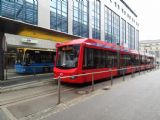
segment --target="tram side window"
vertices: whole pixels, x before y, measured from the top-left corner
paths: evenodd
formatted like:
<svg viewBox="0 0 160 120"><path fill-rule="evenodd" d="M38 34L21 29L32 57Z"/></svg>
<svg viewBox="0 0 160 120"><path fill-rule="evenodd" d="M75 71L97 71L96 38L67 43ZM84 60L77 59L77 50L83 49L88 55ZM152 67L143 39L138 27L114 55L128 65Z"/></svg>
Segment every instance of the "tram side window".
<svg viewBox="0 0 160 120"><path fill-rule="evenodd" d="M108 57L107 62L107 67L112 68L112 67L116 67L117 65L117 53L115 52L108 52L108 53L107 57L108 55L107 59Z"/></svg>
<svg viewBox="0 0 160 120"><path fill-rule="evenodd" d="M125 55L121 54L120 62L120 66L123 67L125 67L126 64Z"/></svg>
<svg viewBox="0 0 160 120"><path fill-rule="evenodd" d="M132 66L131 59L130 55L126 55L126 66L131 66L131 64Z"/></svg>
<svg viewBox="0 0 160 120"><path fill-rule="evenodd" d="M117 59L117 53L115 51L113 54L114 61L114 65L112 66L117 67L117 62L118 64Z"/></svg>
<svg viewBox="0 0 160 120"><path fill-rule="evenodd" d="M139 56L137 54L135 57L135 65L139 65Z"/></svg>
<svg viewBox="0 0 160 120"><path fill-rule="evenodd" d="M104 51L102 50L98 50L94 49L94 68L104 68L105 66L105 61L104 56L105 58L104 54Z"/></svg>
<svg viewBox="0 0 160 120"><path fill-rule="evenodd" d="M101 68L105 68L106 66L106 51L102 50L95 49L91 48L85 48L84 51L83 69L90 69Z"/></svg>
<svg viewBox="0 0 160 120"><path fill-rule="evenodd" d="M121 60L122 58L121 66L126 67L126 66L130 66L132 64L131 57L128 55L120 55L122 56Z"/></svg>
<svg viewBox="0 0 160 120"><path fill-rule="evenodd" d="M113 56L112 58L111 53L108 52L107 57L107 67L112 68L114 63L113 62Z"/></svg>
<svg viewBox="0 0 160 120"><path fill-rule="evenodd" d="M141 59L141 64L145 64L145 56L142 56Z"/></svg>
<svg viewBox="0 0 160 120"><path fill-rule="evenodd" d="M133 55L131 55L130 63L132 66L135 65L135 56Z"/></svg>
<svg viewBox="0 0 160 120"><path fill-rule="evenodd" d="M115 52L108 51L97 49L89 48L85 48L84 50L83 65L83 69L88 69L103 68L108 68L117 67L117 53Z"/></svg>
<svg viewBox="0 0 160 120"><path fill-rule="evenodd" d="M101 63L104 68L107 66L106 60L107 58L107 51L104 51L103 49L102 54L102 59Z"/></svg>
<svg viewBox="0 0 160 120"><path fill-rule="evenodd" d="M90 69L94 68L94 49L89 48L85 48L84 50L83 63L83 69Z"/></svg>
<svg viewBox="0 0 160 120"><path fill-rule="evenodd" d="M139 56L137 55L132 55L131 58L131 65L139 65Z"/></svg>

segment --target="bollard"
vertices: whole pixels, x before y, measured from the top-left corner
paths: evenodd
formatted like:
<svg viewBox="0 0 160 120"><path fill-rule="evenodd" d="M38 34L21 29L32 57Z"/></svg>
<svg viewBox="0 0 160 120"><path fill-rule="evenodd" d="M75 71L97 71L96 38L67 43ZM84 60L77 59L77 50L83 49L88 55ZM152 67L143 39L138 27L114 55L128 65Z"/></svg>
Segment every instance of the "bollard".
<svg viewBox="0 0 160 120"><path fill-rule="evenodd" d="M133 77L135 77L135 74L134 69L136 68L132 68L133 73Z"/></svg>
<svg viewBox="0 0 160 120"><path fill-rule="evenodd" d="M6 79L5 80L9 79L7 78L8 76L7 77L8 70L6 65Z"/></svg>
<svg viewBox="0 0 160 120"><path fill-rule="evenodd" d="M113 84L113 78L112 73L112 69L110 69L111 81L111 87Z"/></svg>
<svg viewBox="0 0 160 120"><path fill-rule="evenodd" d="M36 68L34 67L33 66L34 70L33 68L34 72L34 78L36 75Z"/></svg>
<svg viewBox="0 0 160 120"><path fill-rule="evenodd" d="M131 78L133 78L133 68L131 68L132 71Z"/></svg>
<svg viewBox="0 0 160 120"><path fill-rule="evenodd" d="M139 74L140 76L140 71L141 67L139 65Z"/></svg>
<svg viewBox="0 0 160 120"><path fill-rule="evenodd" d="M62 103L61 102L61 79L59 75L58 80L58 104Z"/></svg>
<svg viewBox="0 0 160 120"><path fill-rule="evenodd" d="M125 81L125 67L123 70L123 81Z"/></svg>
<svg viewBox="0 0 160 120"><path fill-rule="evenodd" d="M94 73L92 73L92 91L94 91Z"/></svg>

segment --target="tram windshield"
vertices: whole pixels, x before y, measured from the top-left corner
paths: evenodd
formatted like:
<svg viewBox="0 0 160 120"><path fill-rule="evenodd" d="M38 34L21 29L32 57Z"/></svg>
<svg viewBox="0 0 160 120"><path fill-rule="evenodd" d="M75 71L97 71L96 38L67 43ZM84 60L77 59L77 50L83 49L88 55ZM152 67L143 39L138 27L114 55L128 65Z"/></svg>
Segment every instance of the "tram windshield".
<svg viewBox="0 0 160 120"><path fill-rule="evenodd" d="M71 45L67 46L64 46L59 48L58 50L58 54L56 66L57 68L68 69L72 68L76 68L78 63L78 57L79 53L80 45Z"/></svg>

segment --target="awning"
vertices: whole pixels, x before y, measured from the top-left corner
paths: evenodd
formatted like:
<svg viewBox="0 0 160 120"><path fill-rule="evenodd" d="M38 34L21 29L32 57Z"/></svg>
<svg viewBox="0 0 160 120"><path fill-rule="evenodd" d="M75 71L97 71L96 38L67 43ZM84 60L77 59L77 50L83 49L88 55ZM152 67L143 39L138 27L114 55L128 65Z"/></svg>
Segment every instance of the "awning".
<svg viewBox="0 0 160 120"><path fill-rule="evenodd" d="M49 40L45 40L33 38L23 36L10 34L6 33L5 32L5 36L7 47L11 47L16 48L20 47L35 48L39 48L52 49L56 49L56 42Z"/></svg>

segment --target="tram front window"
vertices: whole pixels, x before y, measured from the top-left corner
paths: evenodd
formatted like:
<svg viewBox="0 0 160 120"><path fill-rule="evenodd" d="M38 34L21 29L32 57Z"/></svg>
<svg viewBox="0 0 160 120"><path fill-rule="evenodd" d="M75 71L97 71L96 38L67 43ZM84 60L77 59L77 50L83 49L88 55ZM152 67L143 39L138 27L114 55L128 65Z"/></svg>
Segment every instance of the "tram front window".
<svg viewBox="0 0 160 120"><path fill-rule="evenodd" d="M68 69L72 68L76 68L78 63L78 57L79 53L80 45L71 45L67 46L64 46L59 48L58 51L58 56L56 66L57 68Z"/></svg>

